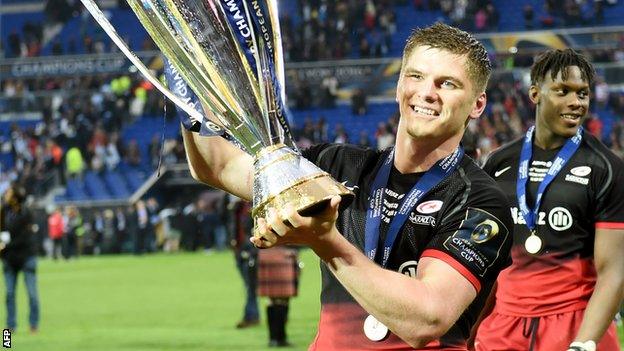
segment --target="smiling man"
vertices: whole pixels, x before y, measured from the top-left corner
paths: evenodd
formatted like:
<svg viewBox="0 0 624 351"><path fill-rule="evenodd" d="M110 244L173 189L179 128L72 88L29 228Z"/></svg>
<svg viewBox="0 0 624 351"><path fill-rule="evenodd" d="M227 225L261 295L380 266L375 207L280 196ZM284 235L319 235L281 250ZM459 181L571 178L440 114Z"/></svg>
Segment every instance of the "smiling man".
<svg viewBox="0 0 624 351"><path fill-rule="evenodd" d="M583 131L581 127L589 108L590 88L594 75L593 67L585 58L570 49L548 51L537 58L531 70L530 100L536 105L536 125L528 130L524 137L503 147L490 156L483 168L499 182L513 206L511 210L515 222L512 266L502 272L498 280L494 310L479 328L475 345L477 350L561 350L594 351L614 351L619 349L615 327L612 321L624 294L624 169L623 162L595 137Z"/></svg>
<svg viewBox="0 0 624 351"><path fill-rule="evenodd" d="M303 155L338 180L354 186L356 198L347 208L338 211L339 198L334 198L325 212L315 217L302 217L290 208L258 219L259 237L253 242L260 247L288 244L310 246L322 261L322 307L318 333L310 350L467 350L466 339L501 269L508 265L512 222L505 196L492 180L469 157L465 157L460 142L468 121L479 117L486 106L485 87L492 69L485 48L474 37L463 31L440 23L414 31L405 47L396 96L401 114L395 146L381 151L340 144L317 145L303 151ZM251 197L252 158L218 138L202 139L186 131L185 140L193 174L200 180L247 198Z"/></svg>

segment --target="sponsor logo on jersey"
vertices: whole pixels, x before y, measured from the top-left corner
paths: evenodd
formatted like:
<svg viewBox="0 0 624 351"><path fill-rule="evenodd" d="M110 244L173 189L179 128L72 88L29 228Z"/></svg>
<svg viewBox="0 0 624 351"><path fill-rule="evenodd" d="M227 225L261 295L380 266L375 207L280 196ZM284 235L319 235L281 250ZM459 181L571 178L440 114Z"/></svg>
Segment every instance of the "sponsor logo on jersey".
<svg viewBox="0 0 624 351"><path fill-rule="evenodd" d="M569 229L572 225L573 221L571 213L567 209L563 207L555 207L549 212L548 217L548 221L551 228L557 231L563 231Z"/></svg>
<svg viewBox="0 0 624 351"><path fill-rule="evenodd" d="M423 225L435 227L435 219L433 216L429 216L419 215L412 212L410 215L409 219L413 224L422 225Z"/></svg>
<svg viewBox="0 0 624 351"><path fill-rule="evenodd" d="M418 205L416 209L419 213L426 214L431 214L437 212L442 208L443 202L439 200L431 200L422 203Z"/></svg>
<svg viewBox="0 0 624 351"><path fill-rule="evenodd" d="M418 261L412 260L408 261L407 261L400 265L398 272L405 275L415 278L416 277Z"/></svg>
<svg viewBox="0 0 624 351"><path fill-rule="evenodd" d="M351 186L348 185L347 181L344 181L340 183L347 188L349 190L353 192L354 192L359 189L359 186L355 185Z"/></svg>
<svg viewBox="0 0 624 351"><path fill-rule="evenodd" d="M561 231L569 229L572 226L573 222L572 216L568 209L561 207L555 207L548 213L541 211L538 213L537 224L539 226L543 226L547 225L556 231ZM518 208L516 207L511 207L511 213L515 224L525 225L526 223Z"/></svg>
<svg viewBox="0 0 624 351"><path fill-rule="evenodd" d="M507 166L509 167L506 167L497 171L494 173L494 177L498 177L504 173L511 168L511 166Z"/></svg>
<svg viewBox="0 0 624 351"><path fill-rule="evenodd" d="M579 177L569 174L567 176L566 174L565 180L568 181L578 183L584 185L588 185L590 179L586 178Z"/></svg>

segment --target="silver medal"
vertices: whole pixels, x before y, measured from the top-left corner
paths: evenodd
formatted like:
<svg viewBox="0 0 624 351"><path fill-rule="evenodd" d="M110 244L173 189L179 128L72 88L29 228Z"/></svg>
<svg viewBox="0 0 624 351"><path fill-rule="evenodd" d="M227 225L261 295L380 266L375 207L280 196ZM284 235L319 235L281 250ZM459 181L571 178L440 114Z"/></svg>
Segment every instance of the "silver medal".
<svg viewBox="0 0 624 351"><path fill-rule="evenodd" d="M374 316L370 315L365 319L363 329L366 337L372 341L382 341L387 337L389 333L389 329L385 325L379 322Z"/></svg>
<svg viewBox="0 0 624 351"><path fill-rule="evenodd" d="M532 231L530 236L526 239L525 244L525 248L529 253L534 254L538 253L541 250L542 246L542 241L537 235L535 231Z"/></svg>

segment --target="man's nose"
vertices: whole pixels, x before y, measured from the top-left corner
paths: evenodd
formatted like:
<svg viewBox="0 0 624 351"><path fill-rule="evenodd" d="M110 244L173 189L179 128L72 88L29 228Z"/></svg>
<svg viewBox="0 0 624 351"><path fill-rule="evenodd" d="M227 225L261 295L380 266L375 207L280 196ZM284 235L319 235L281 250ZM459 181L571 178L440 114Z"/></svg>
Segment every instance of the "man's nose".
<svg viewBox="0 0 624 351"><path fill-rule="evenodd" d="M588 102L578 96L578 94L571 94L571 98L568 102L568 107L572 108L570 109L576 110L582 108L588 104Z"/></svg>
<svg viewBox="0 0 624 351"><path fill-rule="evenodd" d="M435 102L438 98L437 87L434 81L432 80L424 80L426 81L422 81L419 87L419 96L423 101L428 102Z"/></svg>

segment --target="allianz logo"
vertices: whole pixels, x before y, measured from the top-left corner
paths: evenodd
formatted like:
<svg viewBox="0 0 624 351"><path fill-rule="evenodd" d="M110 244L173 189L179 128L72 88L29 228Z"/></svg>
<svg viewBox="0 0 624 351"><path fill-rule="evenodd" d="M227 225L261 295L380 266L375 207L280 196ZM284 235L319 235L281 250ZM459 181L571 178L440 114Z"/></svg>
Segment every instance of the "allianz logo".
<svg viewBox="0 0 624 351"><path fill-rule="evenodd" d="M559 206L552 209L547 213L541 211L538 213L537 224L539 226L543 226L547 225L555 231L563 231L569 229L573 223L573 219L569 209ZM511 213L515 224L525 225L526 221L517 207L511 207Z"/></svg>

